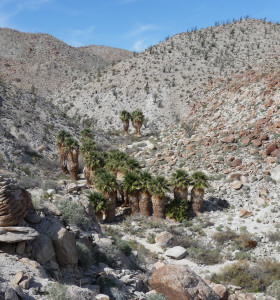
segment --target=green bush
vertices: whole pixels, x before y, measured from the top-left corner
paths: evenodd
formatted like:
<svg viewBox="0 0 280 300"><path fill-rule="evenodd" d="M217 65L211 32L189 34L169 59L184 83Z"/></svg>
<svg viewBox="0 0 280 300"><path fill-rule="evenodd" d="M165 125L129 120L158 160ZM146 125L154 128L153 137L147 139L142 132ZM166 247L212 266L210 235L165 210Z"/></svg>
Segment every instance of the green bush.
<svg viewBox="0 0 280 300"><path fill-rule="evenodd" d="M132 252L132 250L130 246L129 247L129 243L117 237L113 237L113 239L115 243L116 246L127 256L129 256Z"/></svg>
<svg viewBox="0 0 280 300"><path fill-rule="evenodd" d="M186 205L186 202L182 199L174 199L166 205L165 212L166 216L179 222L183 221L183 220L188 218L188 209Z"/></svg>
<svg viewBox="0 0 280 300"><path fill-rule="evenodd" d="M275 280L280 281L280 263L274 260L267 259L265 260L261 260L251 265L246 261L240 261L231 265L224 267L220 273L213 276L212 281L217 283L230 284L234 285L239 286L245 289L249 292L264 292Z"/></svg>
<svg viewBox="0 0 280 300"><path fill-rule="evenodd" d="M84 214L84 210L82 206L74 202L67 200L62 200L60 201L55 203L57 207L60 211L62 215L63 220L69 224L72 225L82 226L81 227L86 230L89 229L90 225L88 220L85 218Z"/></svg>
<svg viewBox="0 0 280 300"><path fill-rule="evenodd" d="M77 241L76 246L78 254L78 258L79 262L82 267L90 267L88 266L92 265L92 255L90 250L83 244Z"/></svg>
<svg viewBox="0 0 280 300"><path fill-rule="evenodd" d="M58 283L52 283L54 284L49 284L47 287L47 291L49 294L49 298L52 300L66 300L67 288L65 285Z"/></svg>
<svg viewBox="0 0 280 300"><path fill-rule="evenodd" d="M212 265L223 262L222 261L222 257L220 253L220 249L216 248L210 248L212 247L208 245L204 246L199 245L195 247L193 246L189 248L188 249L188 256L193 259L199 262L200 263L208 265Z"/></svg>
<svg viewBox="0 0 280 300"><path fill-rule="evenodd" d="M267 288L267 293L271 296L275 297L278 300L280 300L280 280L277 280L273 281L271 285Z"/></svg>
<svg viewBox="0 0 280 300"><path fill-rule="evenodd" d="M148 233L146 240L148 242L146 243L153 244L155 243L155 234L152 233Z"/></svg>
<svg viewBox="0 0 280 300"><path fill-rule="evenodd" d="M220 231L213 234L212 238L218 245L223 245L223 244L236 238L237 236L237 234L229 228L225 228L227 229L224 231Z"/></svg>

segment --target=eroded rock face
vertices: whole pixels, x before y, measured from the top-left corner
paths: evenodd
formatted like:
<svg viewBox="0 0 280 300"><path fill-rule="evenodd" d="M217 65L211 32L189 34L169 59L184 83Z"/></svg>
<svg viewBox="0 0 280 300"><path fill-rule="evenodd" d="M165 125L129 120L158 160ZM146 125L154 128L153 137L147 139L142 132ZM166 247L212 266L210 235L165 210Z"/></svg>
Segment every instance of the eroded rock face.
<svg viewBox="0 0 280 300"><path fill-rule="evenodd" d="M154 272L149 282L152 288L158 292L164 294L168 300L179 300L177 299L186 300L216 300L220 299L218 295L197 275L193 272L189 270L186 266L174 265L167 265L160 268Z"/></svg>
<svg viewBox="0 0 280 300"><path fill-rule="evenodd" d="M34 208L32 203L30 194L25 190L19 186L16 182L10 179L4 177L0 175L0 227L16 226L20 224L28 213L34 211Z"/></svg>

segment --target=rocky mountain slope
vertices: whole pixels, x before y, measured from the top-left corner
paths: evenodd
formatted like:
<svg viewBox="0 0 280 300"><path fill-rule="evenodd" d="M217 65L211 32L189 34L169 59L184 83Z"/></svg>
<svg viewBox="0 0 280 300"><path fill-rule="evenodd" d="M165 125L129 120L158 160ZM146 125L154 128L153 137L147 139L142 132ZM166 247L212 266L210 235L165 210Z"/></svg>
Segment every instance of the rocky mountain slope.
<svg viewBox="0 0 280 300"><path fill-rule="evenodd" d="M99 57L108 62L113 63L136 56L136 53L134 52L122 49L111 47L99 45L88 45L90 46L79 47L78 50L93 54Z"/></svg>
<svg viewBox="0 0 280 300"><path fill-rule="evenodd" d="M149 129L162 128L169 124L176 123L190 112L193 105L205 102L207 90L214 80L220 77L220 85L226 84L231 81L234 75L241 74L268 61L272 64L278 60L279 54L279 46L280 25L259 20L247 19L229 24L178 34L157 45L151 47L136 57L121 62L98 73L94 81L84 84L84 78L79 78L74 82L69 84L67 89L58 91L54 97L55 102L62 106L67 114L72 117L78 115L83 119L91 119L97 127L116 129L119 125L118 114L123 109L129 110L142 109L147 117Z"/></svg>
<svg viewBox="0 0 280 300"><path fill-rule="evenodd" d="M47 34L37 34L25 33L5 28L0 28L0 75L5 81L13 83L17 87L30 91L34 91L41 96L49 96L55 91L61 89L64 84L71 82L78 78L83 77L86 82L91 81L93 76L98 70L103 68L113 61L122 59L131 56L130 52L123 50L103 47L93 46L85 48L74 48Z"/></svg>
<svg viewBox="0 0 280 300"><path fill-rule="evenodd" d="M57 157L55 141L56 136L59 130L64 129L70 132L78 141L80 137L80 132L84 126L75 123L70 120L52 103L43 98L31 93L19 89L12 85L2 82L1 81L0 89L0 169L4 169L16 175L26 179L25 182L32 186L33 185L40 182L39 177L53 179L60 173L57 170ZM94 137L101 147L113 147L110 137L99 132L93 131Z"/></svg>

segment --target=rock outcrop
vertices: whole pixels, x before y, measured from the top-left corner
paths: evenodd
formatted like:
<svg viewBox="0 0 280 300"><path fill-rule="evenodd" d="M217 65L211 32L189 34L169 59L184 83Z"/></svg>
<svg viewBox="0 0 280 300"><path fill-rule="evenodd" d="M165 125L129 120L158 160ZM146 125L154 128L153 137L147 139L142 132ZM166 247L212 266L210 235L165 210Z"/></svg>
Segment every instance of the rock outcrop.
<svg viewBox="0 0 280 300"><path fill-rule="evenodd" d="M151 287L159 293L164 294L168 300L175 300L179 299L184 300L218 300L219 296L197 275L193 272L189 270L186 266L174 265L167 265L162 267L155 271L149 281Z"/></svg>
<svg viewBox="0 0 280 300"><path fill-rule="evenodd" d="M16 182L10 179L4 177L0 175L0 226L2 227L11 226L15 226L20 224L28 213L30 211L34 210L32 203L30 194L25 190L20 187Z"/></svg>

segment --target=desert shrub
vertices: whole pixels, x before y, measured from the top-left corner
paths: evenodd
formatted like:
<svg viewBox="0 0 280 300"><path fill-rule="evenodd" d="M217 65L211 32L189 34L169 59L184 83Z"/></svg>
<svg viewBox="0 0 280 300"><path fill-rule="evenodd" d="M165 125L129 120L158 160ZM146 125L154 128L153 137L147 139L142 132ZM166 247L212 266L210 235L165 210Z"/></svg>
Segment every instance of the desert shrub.
<svg viewBox="0 0 280 300"><path fill-rule="evenodd" d="M137 256L138 260L142 263L145 263L145 260L148 258L152 258L153 254L150 250L146 248L141 244L138 243L134 240L132 240L128 242L129 245L132 250L137 251Z"/></svg>
<svg viewBox="0 0 280 300"><path fill-rule="evenodd" d="M236 238L237 236L237 234L229 228L225 228L227 229L224 231L220 231L213 234L212 238L218 245L223 245L223 244Z"/></svg>
<svg viewBox="0 0 280 300"><path fill-rule="evenodd" d="M48 180L44 180L41 185L41 188L45 190L52 189L58 190L56 189L58 189L58 185L56 181L55 180L47 179Z"/></svg>
<svg viewBox="0 0 280 300"><path fill-rule="evenodd" d="M127 300L128 298L128 296L125 290L123 285L118 281L112 278L109 278L105 276L106 277L101 278L99 282L98 283L100 286L101 292L107 295L113 300Z"/></svg>
<svg viewBox="0 0 280 300"><path fill-rule="evenodd" d="M151 294L146 296L148 300L166 300L166 297L162 294Z"/></svg>
<svg viewBox="0 0 280 300"><path fill-rule="evenodd" d="M52 283L47 286L47 291L49 294L49 298L52 300L66 300L67 288L65 285L58 283Z"/></svg>
<svg viewBox="0 0 280 300"><path fill-rule="evenodd" d="M256 247L257 246L257 242L255 238L252 234L245 230L242 230L240 234L235 237L233 241L235 247L240 250L246 251Z"/></svg>
<svg viewBox="0 0 280 300"><path fill-rule="evenodd" d="M188 256L196 261L198 261L200 263L208 265L213 265L222 262L222 257L220 253L220 249L216 248L210 248L212 247L208 245L204 246L199 245L195 247L193 246L189 248L188 249Z"/></svg>
<svg viewBox="0 0 280 300"><path fill-rule="evenodd" d="M130 246L129 247L129 243L124 240L121 239L117 237L113 237L114 242L117 247L127 256L129 256L131 254L132 250Z"/></svg>
<svg viewBox="0 0 280 300"><path fill-rule="evenodd" d="M183 221L183 220L188 218L188 210L186 204L186 202L182 199L175 199L171 201L166 205L165 212L166 216L179 222Z"/></svg>
<svg viewBox="0 0 280 300"><path fill-rule="evenodd" d="M77 241L76 246L78 254L78 258L79 262L82 267L89 267L92 263L92 255L90 250L83 244Z"/></svg>
<svg viewBox="0 0 280 300"><path fill-rule="evenodd" d="M280 280L277 280L273 281L271 285L267 288L267 293L271 296L275 297L278 300L280 300Z"/></svg>
<svg viewBox="0 0 280 300"><path fill-rule="evenodd" d="M153 244L155 243L155 234L152 233L148 233L146 240L148 242L146 243Z"/></svg>
<svg viewBox="0 0 280 300"><path fill-rule="evenodd" d="M269 232L267 235L268 239L272 242L275 242L280 241L280 231L275 231L277 232Z"/></svg>
<svg viewBox="0 0 280 300"><path fill-rule="evenodd" d="M22 187L26 189L30 189L40 186L40 180L38 178L34 178L30 176L23 176L18 180L18 184Z"/></svg>
<svg viewBox="0 0 280 300"><path fill-rule="evenodd" d="M276 280L280 280L280 263L274 260L268 259L264 260L261 260L257 262L250 266L247 261L240 261L231 265L224 267L219 274L214 275L212 279L213 282L221 283L226 284L232 284L243 288L250 292L263 292Z"/></svg>
<svg viewBox="0 0 280 300"><path fill-rule="evenodd" d="M84 210L82 206L72 201L66 200L66 199L55 203L57 207L60 211L62 215L63 220L69 224L71 225L75 225L80 226L84 229L87 230L90 226L89 221L85 218L84 214Z"/></svg>
<svg viewBox="0 0 280 300"><path fill-rule="evenodd" d="M239 251L235 253L235 259L238 260L251 260L251 254L245 251Z"/></svg>
<svg viewBox="0 0 280 300"><path fill-rule="evenodd" d="M198 247L198 241L196 240L191 236L187 235L174 235L172 231L169 232L173 234L172 247L179 246L181 246L185 248L196 247Z"/></svg>

